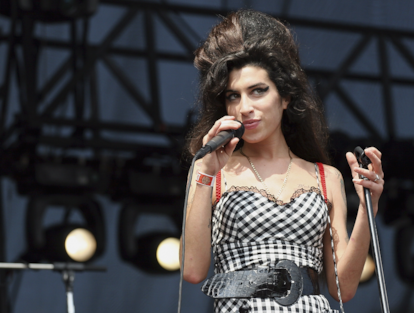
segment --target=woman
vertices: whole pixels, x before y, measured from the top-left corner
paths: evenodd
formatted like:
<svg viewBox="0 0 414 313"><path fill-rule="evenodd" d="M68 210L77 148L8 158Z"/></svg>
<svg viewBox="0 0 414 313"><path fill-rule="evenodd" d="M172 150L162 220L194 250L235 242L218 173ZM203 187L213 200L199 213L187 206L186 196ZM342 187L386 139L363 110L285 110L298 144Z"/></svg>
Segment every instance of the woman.
<svg viewBox="0 0 414 313"><path fill-rule="evenodd" d="M246 130L241 140L234 138L226 145L196 162L190 194L187 217L184 279L192 283L199 283L205 279L210 265L211 245L215 256L215 278L207 281L202 288L205 293L216 298L214 312L334 312L325 297L319 294L317 275L325 268L328 291L337 300L349 301L355 294L367 254L370 240L364 197L362 187L370 188L375 215L384 185L380 151L372 147L364 151L373 163L369 170L360 169L352 153L346 155L360 203L355 225L349 241L346 226L346 199L342 174L330 165L326 150L327 133L320 106L313 94L300 64L297 47L290 32L282 23L265 14L249 10L243 10L231 14L212 29L206 41L196 52L195 64L201 75L200 91L202 107L199 120L190 137L190 152L194 153L222 130L238 129L242 122ZM248 295L245 290L234 291L233 285L263 285ZM263 269L268 273L277 273L278 279L270 284L263 284ZM303 281L303 291L296 296L298 280ZM250 281L244 282L240 275L248 276ZM363 174L368 180L358 179Z"/></svg>

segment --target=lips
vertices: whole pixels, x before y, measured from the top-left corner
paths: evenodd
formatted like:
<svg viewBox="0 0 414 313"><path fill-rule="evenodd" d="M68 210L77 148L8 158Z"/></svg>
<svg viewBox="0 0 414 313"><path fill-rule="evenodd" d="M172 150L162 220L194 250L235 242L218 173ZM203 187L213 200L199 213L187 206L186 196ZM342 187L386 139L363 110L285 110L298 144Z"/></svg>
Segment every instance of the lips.
<svg viewBox="0 0 414 313"><path fill-rule="evenodd" d="M254 129L259 125L260 121L261 120L246 120L248 121L244 121L243 124L245 128L245 129L250 130Z"/></svg>

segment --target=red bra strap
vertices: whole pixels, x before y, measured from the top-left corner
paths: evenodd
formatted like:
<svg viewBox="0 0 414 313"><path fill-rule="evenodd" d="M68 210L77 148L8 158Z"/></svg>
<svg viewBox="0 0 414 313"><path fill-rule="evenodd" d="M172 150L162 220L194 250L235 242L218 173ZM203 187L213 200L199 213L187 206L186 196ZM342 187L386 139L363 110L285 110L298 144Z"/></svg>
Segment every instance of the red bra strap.
<svg viewBox="0 0 414 313"><path fill-rule="evenodd" d="M216 203L218 203L221 197L221 171L219 171L216 175Z"/></svg>
<svg viewBox="0 0 414 313"><path fill-rule="evenodd" d="M324 169L323 164L319 162L317 162L317 163L319 170L321 182L323 194L325 203L329 202L328 201L327 194L326 183Z"/></svg>

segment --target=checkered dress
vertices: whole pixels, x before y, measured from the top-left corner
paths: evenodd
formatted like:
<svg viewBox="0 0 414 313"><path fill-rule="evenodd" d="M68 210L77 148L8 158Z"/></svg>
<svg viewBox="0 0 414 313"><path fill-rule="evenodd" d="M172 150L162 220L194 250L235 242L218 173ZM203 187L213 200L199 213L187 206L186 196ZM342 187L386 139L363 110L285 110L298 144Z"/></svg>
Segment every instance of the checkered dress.
<svg viewBox="0 0 414 313"><path fill-rule="evenodd" d="M215 257L215 273L223 273L233 271L252 269L260 265L269 265L276 264L278 260L290 260L302 267L310 267L321 273L323 266L322 262L323 250L322 240L327 224L328 212L319 188L313 187L308 190L298 190L292 197L290 202L284 203L277 201L265 192L254 187L231 187L228 191L226 186L226 190L215 207L213 213L212 245ZM296 303L290 306L281 306L271 298L233 299L215 299L215 313L232 312L253 312L257 313L284 312L306 313L311 312L338 312L331 309L327 300L323 295L301 296Z"/></svg>

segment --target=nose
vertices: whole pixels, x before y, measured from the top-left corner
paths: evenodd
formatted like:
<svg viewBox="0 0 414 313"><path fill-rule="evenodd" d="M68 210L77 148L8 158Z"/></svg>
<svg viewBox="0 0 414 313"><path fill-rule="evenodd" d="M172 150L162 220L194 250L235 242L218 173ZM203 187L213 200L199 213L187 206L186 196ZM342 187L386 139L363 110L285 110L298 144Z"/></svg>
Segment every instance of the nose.
<svg viewBox="0 0 414 313"><path fill-rule="evenodd" d="M253 104L251 100L247 95L242 95L240 99L240 113L244 115L248 115L249 113L253 112L253 108L252 104Z"/></svg>

